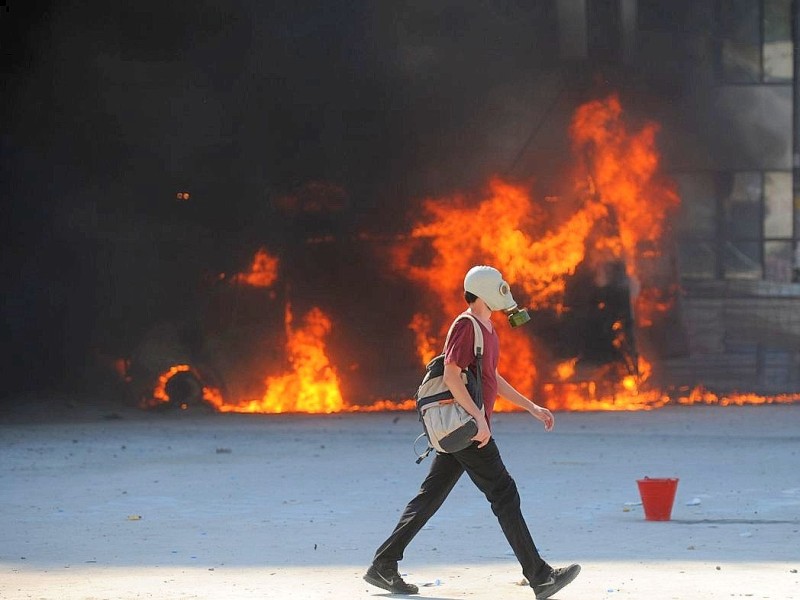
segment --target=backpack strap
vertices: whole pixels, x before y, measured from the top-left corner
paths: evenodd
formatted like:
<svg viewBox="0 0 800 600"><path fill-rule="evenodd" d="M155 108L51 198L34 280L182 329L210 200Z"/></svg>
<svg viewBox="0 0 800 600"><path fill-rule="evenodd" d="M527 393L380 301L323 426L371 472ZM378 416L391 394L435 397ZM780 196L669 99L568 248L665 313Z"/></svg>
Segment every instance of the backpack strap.
<svg viewBox="0 0 800 600"><path fill-rule="evenodd" d="M446 337L444 348L444 352L446 353L447 346L452 332L457 322L464 318L468 318L472 323L474 331L474 352L476 360L476 398L473 399L478 407L483 408L482 369L482 362L484 343L483 334L476 318L471 314L467 312L462 312L452 323Z"/></svg>
<svg viewBox="0 0 800 600"><path fill-rule="evenodd" d="M469 319L472 323L474 331L474 352L476 359L480 360L482 358L484 345L483 334L476 318L471 314L467 312L464 312L455 318L448 331L444 345L444 352L446 352L448 342L457 322L465 318Z"/></svg>

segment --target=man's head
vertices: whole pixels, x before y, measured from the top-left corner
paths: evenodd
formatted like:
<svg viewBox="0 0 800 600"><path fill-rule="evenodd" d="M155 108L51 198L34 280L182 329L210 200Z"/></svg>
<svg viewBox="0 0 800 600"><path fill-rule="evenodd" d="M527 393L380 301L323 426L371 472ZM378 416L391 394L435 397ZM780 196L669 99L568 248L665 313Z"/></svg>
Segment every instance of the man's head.
<svg viewBox="0 0 800 600"><path fill-rule="evenodd" d="M517 307L510 290L509 284L503 280L501 273L493 267L480 265L473 267L467 272L464 280L465 300L469 303L473 303L476 297L484 301L491 311L510 311Z"/></svg>

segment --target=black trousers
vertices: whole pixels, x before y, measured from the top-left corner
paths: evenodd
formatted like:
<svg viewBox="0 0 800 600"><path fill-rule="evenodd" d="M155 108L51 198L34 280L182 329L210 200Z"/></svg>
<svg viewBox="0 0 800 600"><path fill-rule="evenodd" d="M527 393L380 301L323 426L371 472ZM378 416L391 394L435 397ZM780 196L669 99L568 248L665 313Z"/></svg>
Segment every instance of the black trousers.
<svg viewBox="0 0 800 600"><path fill-rule="evenodd" d="M531 584L544 579L551 568L540 556L521 512L519 495L515 482L507 471L495 442L492 438L486 446L478 449L477 442L462 451L451 454L436 454L428 474L415 498L409 502L393 532L377 550L373 562L377 564L396 565L402 559L407 546L442 504L465 471L477 487L483 492L499 522L503 532L522 568L522 572Z"/></svg>

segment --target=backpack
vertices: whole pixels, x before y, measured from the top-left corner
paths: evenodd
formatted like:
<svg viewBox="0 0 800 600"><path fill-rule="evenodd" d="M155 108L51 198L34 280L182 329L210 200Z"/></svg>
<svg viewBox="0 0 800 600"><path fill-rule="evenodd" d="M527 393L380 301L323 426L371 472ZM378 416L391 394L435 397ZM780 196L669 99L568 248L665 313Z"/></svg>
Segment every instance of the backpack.
<svg viewBox="0 0 800 600"><path fill-rule="evenodd" d="M465 312L455 318L448 331L443 352L428 363L424 377L415 395L416 407L424 431L417 439L427 437L428 447L417 459L417 465L433 450L440 452L449 453L460 451L472 444L472 439L478 431L477 423L461 405L455 401L451 392L444 382L444 360L446 348L453 330L457 322L465 318L471 320L474 331L474 351L477 368L477 376L467 369L461 370L461 376L470 395L478 408L483 408L481 376L481 368L483 352L483 335L477 320L470 314Z"/></svg>

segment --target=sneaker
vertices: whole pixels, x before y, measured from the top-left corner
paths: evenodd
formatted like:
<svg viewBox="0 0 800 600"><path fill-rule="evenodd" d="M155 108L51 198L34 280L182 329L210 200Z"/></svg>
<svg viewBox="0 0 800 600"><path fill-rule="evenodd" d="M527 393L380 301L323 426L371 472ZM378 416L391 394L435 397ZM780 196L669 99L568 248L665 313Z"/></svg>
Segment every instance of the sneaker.
<svg viewBox="0 0 800 600"><path fill-rule="evenodd" d="M395 594L418 594L418 586L406 583L400 575L396 567L390 566L379 566L372 564L362 579L371 584Z"/></svg>
<svg viewBox="0 0 800 600"><path fill-rule="evenodd" d="M537 600L543 600L552 596L574 580L580 572L581 568L577 563L570 566L551 570L548 578L542 582L531 586L535 593Z"/></svg>

